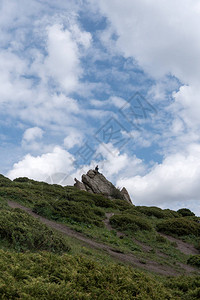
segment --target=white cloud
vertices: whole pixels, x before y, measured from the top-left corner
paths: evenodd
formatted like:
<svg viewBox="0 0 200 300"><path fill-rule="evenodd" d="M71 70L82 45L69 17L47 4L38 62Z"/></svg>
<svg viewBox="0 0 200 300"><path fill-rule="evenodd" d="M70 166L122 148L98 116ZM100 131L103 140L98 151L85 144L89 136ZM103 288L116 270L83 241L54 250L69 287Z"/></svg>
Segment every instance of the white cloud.
<svg viewBox="0 0 200 300"><path fill-rule="evenodd" d="M79 145L80 146L82 144L83 140L83 134L82 132L77 130L77 129L70 127L68 129L67 127L68 135L65 137L64 142L64 147L65 145L66 149L70 149L74 147L75 145Z"/></svg>
<svg viewBox="0 0 200 300"><path fill-rule="evenodd" d="M118 180L117 184L121 186L124 184L131 194L134 204L139 205L149 205L160 206L166 208L177 209L184 206L190 207L191 204L198 215L200 212L199 208L200 198L200 188L199 184L200 178L200 144L195 144L189 146L185 152L170 155L164 159L164 161L160 164L156 164L145 176L138 176L140 175L129 177L127 176ZM193 206L195 202L196 207Z"/></svg>
<svg viewBox="0 0 200 300"><path fill-rule="evenodd" d="M41 140L43 136L44 132L41 128L37 127L32 127L34 128L29 128L25 130L24 135L23 133L22 143L21 143L23 148L27 150L36 151L40 150L41 152L42 148L44 151L44 146Z"/></svg>
<svg viewBox="0 0 200 300"><path fill-rule="evenodd" d="M32 127L34 128L29 128L25 131L23 136L23 140L28 142L33 141L36 139L41 139L43 136L44 132L41 128L37 127Z"/></svg>
<svg viewBox="0 0 200 300"><path fill-rule="evenodd" d="M78 47L76 41L73 40L72 34L68 29L64 30L61 25L55 24L48 29L48 36L47 47L48 55L44 62L44 66L46 70L46 76L52 77L61 88L65 91L69 92L73 91L76 86L77 88L79 77L81 76L81 72Z"/></svg>
<svg viewBox="0 0 200 300"><path fill-rule="evenodd" d="M100 144L96 152L97 153L97 157L102 157L103 158L99 163L100 171L104 174L114 182L115 182L116 178L120 178L125 174L128 176L132 176L138 174L143 174L145 170L145 167L142 160L137 158L134 154L131 158L125 153L120 153L120 151L111 144L107 144L101 143L103 144ZM98 162L93 162L93 166L94 165Z"/></svg>
<svg viewBox="0 0 200 300"><path fill-rule="evenodd" d="M143 69L155 78L159 80L168 74L175 76L185 85L180 88L180 91L174 94L175 100L179 105L174 112L174 115L181 112L182 119L191 127L195 126L199 119L198 117L200 109L198 100L200 93L199 87L200 69L200 31L196 29L200 27L200 4L198 0L178 0L172 1L166 0L158 2L157 0L146 1L146 0L137 1L127 0L124 1L116 0L107 1L103 0L97 3L102 13L108 17L112 30L116 32L118 36L116 45L126 57L133 57ZM166 80L165 84L158 81L149 93L150 97L153 95L155 100L159 101L166 98L164 85L172 85L172 80ZM109 26L108 32L112 31Z"/></svg>
<svg viewBox="0 0 200 300"><path fill-rule="evenodd" d="M91 34L80 29L77 22L75 14L76 8L75 2L61 5L61 1L52 1L50 6L31 0L27 8L27 4L24 0L20 0L17 7L15 1L2 1L1 11L7 13L0 21L0 30L8 32L8 37L5 41L8 48L3 47L0 51L0 102L1 108L0 113L3 114L8 118L18 118L23 122L28 123L28 126L44 126L64 129L65 126L75 123L80 124L79 120L75 116L80 113L78 102L67 95L71 92L77 91L80 86L79 80L83 73L81 65L81 57L84 56L92 41ZM59 14L57 14L60 9L65 9ZM17 28L12 28L14 23ZM40 18L43 11L44 15Z"/></svg>
<svg viewBox="0 0 200 300"><path fill-rule="evenodd" d="M8 172L7 176L12 179L19 177L27 177L36 180L42 181L46 181L50 176L54 176L59 173L68 175L73 170L72 161L73 158L72 155L63 149L57 146L53 150L52 152L46 153L35 157L29 154L25 156L22 160L14 164L13 169Z"/></svg>
<svg viewBox="0 0 200 300"><path fill-rule="evenodd" d="M189 128L195 130L195 129L199 131L200 121L199 115L200 113L200 100L199 102L200 96L200 90L199 85L191 85L187 86L185 85L181 87L179 91L173 94L175 101L173 108L176 112L178 112L180 116L184 121L188 127Z"/></svg>
<svg viewBox="0 0 200 300"><path fill-rule="evenodd" d="M126 56L133 56L145 70L154 76L163 76L169 73L174 75L183 81L188 83L196 79L200 72L200 59L199 61L200 46L199 41L200 37L200 33L197 29L200 24L200 5L198 0L178 0L172 1L166 0L159 2L155 0L148 1L144 0L139 1L125 0L126 1L114 0L109 1L103 0L98 3L103 14L107 15L110 21L112 26L118 35L117 45Z"/></svg>

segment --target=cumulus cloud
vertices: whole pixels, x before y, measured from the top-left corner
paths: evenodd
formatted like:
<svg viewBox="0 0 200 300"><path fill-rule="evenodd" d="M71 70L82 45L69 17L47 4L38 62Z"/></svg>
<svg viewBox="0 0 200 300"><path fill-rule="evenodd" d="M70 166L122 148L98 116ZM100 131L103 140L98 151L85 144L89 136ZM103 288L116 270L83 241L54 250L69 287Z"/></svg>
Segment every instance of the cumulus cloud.
<svg viewBox="0 0 200 300"><path fill-rule="evenodd" d="M100 172L104 174L109 180L115 183L117 178L121 178L125 174L128 176L132 176L137 174L141 174L141 175L145 173L146 169L145 165L142 160L138 158L134 155L130 157L125 153L120 153L120 151L110 143L107 144L101 143L97 148L94 156L93 156L90 164L81 166L79 168L72 176L80 179L82 174L87 172L89 169L93 169L98 163Z"/></svg>
<svg viewBox="0 0 200 300"><path fill-rule="evenodd" d="M133 200L133 203L139 205L155 205L165 208L171 207L171 209L177 209L181 207L188 206L186 207L194 206L194 200L196 200L196 205L195 210L197 214L200 214L199 206L200 200L200 189L199 185L200 177L200 144L194 144L189 146L185 152L174 154L167 156L161 164L156 164L146 175L142 176L125 177L118 180L116 184L126 186L130 192Z"/></svg>
<svg viewBox="0 0 200 300"><path fill-rule="evenodd" d="M13 169L8 172L7 176L11 179L22 177L27 177L35 180L42 181L46 181L49 177L54 176L59 173L67 175L74 169L72 163L73 159L72 155L62 148L58 146L54 148L52 152L46 153L39 156L33 156L29 154L25 156L22 160L14 164Z"/></svg>
<svg viewBox="0 0 200 300"><path fill-rule="evenodd" d="M47 47L48 55L45 59L44 65L46 72L46 76L50 76L61 86L64 91L71 92L77 87L79 78L80 78L82 71L80 65L80 54L78 46L78 42L82 43L83 45L88 47L90 43L90 33L81 33L81 32L76 25L75 36L78 39L76 40L73 35L73 31L67 30L69 29L64 30L62 26L58 24L56 24L48 28L48 36Z"/></svg>

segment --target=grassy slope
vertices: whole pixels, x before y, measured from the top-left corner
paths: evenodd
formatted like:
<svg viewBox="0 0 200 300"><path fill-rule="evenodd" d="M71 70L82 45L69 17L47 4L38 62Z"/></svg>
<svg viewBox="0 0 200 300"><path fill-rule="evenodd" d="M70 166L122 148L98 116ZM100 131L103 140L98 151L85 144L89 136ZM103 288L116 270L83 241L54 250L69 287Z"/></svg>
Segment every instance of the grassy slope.
<svg viewBox="0 0 200 300"><path fill-rule="evenodd" d="M113 246L124 252L131 252L145 261L145 259L157 260L161 263L176 267L177 262L186 263L188 256L181 253L176 248L174 244L161 237L156 231L157 227L163 231L171 234L170 229L172 224L180 236L179 228L183 225L185 229L183 238L198 246L199 240L199 227L194 217L183 217L175 212L156 208L134 207L120 200L113 201L106 199L99 195L93 195L79 191L72 187L63 187L56 185L50 185L23 179L12 182L1 175L0 180L0 238L0 246L1 250L0 259L0 294L3 299L55 299L198 299L200 291L200 280L198 276L183 276L175 280L144 273L115 263L112 259L98 251L83 247L75 240L58 235L26 214L21 212L17 209L10 209L6 204L6 198L33 208L38 213L56 221L65 223L79 231ZM116 230L108 231L102 221L105 217L105 212L114 212L115 214L111 219L112 225ZM139 241L149 247L150 251L146 251L135 240ZM194 231L188 233L185 219L192 227ZM117 230L126 233L122 238L117 236ZM166 255L158 257L158 251ZM180 224L176 224L177 219ZM163 281L159 285L158 281Z"/></svg>

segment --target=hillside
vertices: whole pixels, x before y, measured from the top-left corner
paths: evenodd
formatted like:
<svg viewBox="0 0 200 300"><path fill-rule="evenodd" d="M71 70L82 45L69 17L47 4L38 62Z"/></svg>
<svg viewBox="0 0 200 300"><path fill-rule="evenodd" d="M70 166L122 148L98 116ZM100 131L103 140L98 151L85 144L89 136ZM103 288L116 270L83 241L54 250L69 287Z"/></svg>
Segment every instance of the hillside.
<svg viewBox="0 0 200 300"><path fill-rule="evenodd" d="M1 299L200 299L200 219L187 209L181 209L177 212L168 209L164 210L157 207L134 206L124 200L116 199L107 199L100 195L96 195L70 187L64 187L31 180L27 178L19 178L13 181L1 175L0 180L0 246L1 250L0 263L0 291Z"/></svg>

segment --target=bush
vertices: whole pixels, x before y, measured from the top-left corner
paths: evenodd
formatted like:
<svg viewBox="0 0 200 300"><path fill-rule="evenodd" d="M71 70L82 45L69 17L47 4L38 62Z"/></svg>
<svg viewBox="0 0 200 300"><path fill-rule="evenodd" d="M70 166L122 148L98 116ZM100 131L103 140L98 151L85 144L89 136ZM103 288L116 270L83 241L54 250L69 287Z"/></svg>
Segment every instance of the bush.
<svg viewBox="0 0 200 300"><path fill-rule="evenodd" d="M11 245L15 249L18 251L31 250L47 250L55 252L61 252L70 250L70 248L63 237L50 229L45 225L41 223L36 219L24 212L19 209L12 210L0 210L0 237Z"/></svg>
<svg viewBox="0 0 200 300"><path fill-rule="evenodd" d="M200 233L200 224L195 222L195 221L188 219L184 218L177 218L169 219L165 220L158 224L157 225L156 230L162 232L169 234L181 236L194 235L198 237Z"/></svg>
<svg viewBox="0 0 200 300"><path fill-rule="evenodd" d="M192 257L191 255L187 261L187 264L193 265L199 267L200 267L200 255L192 255Z"/></svg>
<svg viewBox="0 0 200 300"><path fill-rule="evenodd" d="M133 205L128 202L124 200L116 199L113 200L115 207L115 208L119 209L121 211L127 210L133 208Z"/></svg>
<svg viewBox="0 0 200 300"><path fill-rule="evenodd" d="M158 234L157 236L156 234L156 241L160 243L167 243L168 242L166 238Z"/></svg>
<svg viewBox="0 0 200 300"><path fill-rule="evenodd" d="M137 206L136 209L140 212L148 216L153 216L157 218L163 218L165 217L165 213L164 212L161 208L155 207L138 206Z"/></svg>
<svg viewBox="0 0 200 300"><path fill-rule="evenodd" d="M29 178L25 177L20 177L13 180L15 182L28 182L31 180Z"/></svg>
<svg viewBox="0 0 200 300"><path fill-rule="evenodd" d="M186 208L181 208L183 209L179 209L177 212L184 217L187 216L195 216L195 214L193 212Z"/></svg>
<svg viewBox="0 0 200 300"><path fill-rule="evenodd" d="M12 186L12 181L9 179L0 174L0 187L3 187L8 186L8 188L11 184Z"/></svg>
<svg viewBox="0 0 200 300"><path fill-rule="evenodd" d="M162 210L161 208L155 207L138 206L136 207L135 207L138 211L148 216L153 216L159 219L166 218L180 217L180 215L176 212L168 209Z"/></svg>
<svg viewBox="0 0 200 300"><path fill-rule="evenodd" d="M65 200L59 200L50 203L46 201L41 202L36 204L33 209L33 211L48 218L56 220L63 220L63 218L67 221L72 222L70 221L77 222L87 224L93 224L99 227L103 227L102 219L105 217L105 213L99 208L95 207L92 207L82 202L69 201Z"/></svg>
<svg viewBox="0 0 200 300"><path fill-rule="evenodd" d="M119 188L116 188L114 185L112 189L111 196L112 198L117 199L123 200L123 197Z"/></svg>
<svg viewBox="0 0 200 300"><path fill-rule="evenodd" d="M134 216L130 214L118 214L120 215L115 215L110 218L110 222L113 227L121 231L130 231L145 230L149 231L153 229L152 228L151 224L147 220L143 218L138 216Z"/></svg>

